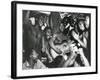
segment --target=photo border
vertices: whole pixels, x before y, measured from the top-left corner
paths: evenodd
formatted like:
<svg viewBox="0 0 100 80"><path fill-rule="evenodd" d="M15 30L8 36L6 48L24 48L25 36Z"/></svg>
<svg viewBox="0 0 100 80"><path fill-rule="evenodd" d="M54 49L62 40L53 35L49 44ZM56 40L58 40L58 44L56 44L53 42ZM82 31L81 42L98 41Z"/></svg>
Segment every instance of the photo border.
<svg viewBox="0 0 100 80"><path fill-rule="evenodd" d="M15 79L26 78L33 78L46 77L61 76L75 75L79 75L92 74L97 74L98 72L98 44L97 46L98 42L98 7L97 6L93 6L81 5L65 4L50 3L45 3L35 2L31 2L17 1L12 1L11 4L11 78ZM67 73L63 74L55 74L51 75L53 74L49 75L44 75L30 76L24 76L18 77L17 74L17 60L16 62L17 56L17 36L16 38L17 34L17 6L16 8L17 4L26 4L30 5L28 4L37 5L42 5L57 6L69 7L73 7L88 8L92 8L96 9L96 71L94 72L89 72L77 73L73 73L65 74Z"/></svg>

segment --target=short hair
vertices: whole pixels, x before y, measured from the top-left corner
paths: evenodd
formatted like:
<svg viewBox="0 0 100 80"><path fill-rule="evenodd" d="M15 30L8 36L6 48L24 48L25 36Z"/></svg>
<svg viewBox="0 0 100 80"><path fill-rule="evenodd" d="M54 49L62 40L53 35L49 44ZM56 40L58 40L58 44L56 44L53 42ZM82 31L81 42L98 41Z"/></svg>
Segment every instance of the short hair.
<svg viewBox="0 0 100 80"><path fill-rule="evenodd" d="M77 27L77 31L81 34L85 31L86 31L85 23L84 20L78 20ZM85 29L82 31L79 26L79 23L82 22L82 24L83 24Z"/></svg>
<svg viewBox="0 0 100 80"><path fill-rule="evenodd" d="M49 28L48 25L44 30L45 32L50 29L51 30L52 30L50 26Z"/></svg>
<svg viewBox="0 0 100 80"><path fill-rule="evenodd" d="M52 28L47 26L44 30L44 35L46 35L47 30L51 30L51 35L53 33L52 30Z"/></svg>

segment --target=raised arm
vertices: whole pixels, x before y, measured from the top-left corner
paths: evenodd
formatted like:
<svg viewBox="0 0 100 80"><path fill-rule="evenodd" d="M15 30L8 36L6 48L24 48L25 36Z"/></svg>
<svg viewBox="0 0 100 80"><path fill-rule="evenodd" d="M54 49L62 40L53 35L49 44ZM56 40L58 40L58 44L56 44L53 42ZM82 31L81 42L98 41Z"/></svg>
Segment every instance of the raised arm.
<svg viewBox="0 0 100 80"><path fill-rule="evenodd" d="M42 52L45 52L49 60L49 62L52 62L53 59L50 54L48 48L47 50L47 46L45 44L44 37L42 37Z"/></svg>
<svg viewBox="0 0 100 80"><path fill-rule="evenodd" d="M82 48L80 48L79 51L80 57L81 55L81 60L84 65L85 66L89 66L89 63L86 57L85 56Z"/></svg>
<svg viewBox="0 0 100 80"><path fill-rule="evenodd" d="M50 47L57 53L60 54L62 53L60 49L59 50L55 44L54 46L54 40L56 39L52 38L51 38L49 42Z"/></svg>
<svg viewBox="0 0 100 80"><path fill-rule="evenodd" d="M73 64L75 61L77 54L73 54L73 52L70 57L65 61L62 67L67 67Z"/></svg>
<svg viewBox="0 0 100 80"><path fill-rule="evenodd" d="M79 39L77 40L80 44L82 47L87 48L87 41L85 37L83 37L83 41Z"/></svg>
<svg viewBox="0 0 100 80"><path fill-rule="evenodd" d="M63 65L63 67L67 67L73 64L74 64L75 60L77 56L76 51L77 51L77 47L73 44L71 45L70 46L70 55L68 59L67 59Z"/></svg>
<svg viewBox="0 0 100 80"><path fill-rule="evenodd" d="M80 39L79 34L77 34L77 33L73 31L72 33L72 37L73 36L75 40L77 40L82 47L87 48L87 42L86 38L82 35L83 36L83 40Z"/></svg>

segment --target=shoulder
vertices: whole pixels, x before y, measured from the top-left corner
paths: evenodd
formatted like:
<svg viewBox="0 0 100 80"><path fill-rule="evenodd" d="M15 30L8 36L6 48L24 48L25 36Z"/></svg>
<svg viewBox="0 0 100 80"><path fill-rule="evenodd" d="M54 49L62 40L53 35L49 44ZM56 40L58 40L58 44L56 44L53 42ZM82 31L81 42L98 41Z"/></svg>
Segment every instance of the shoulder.
<svg viewBox="0 0 100 80"><path fill-rule="evenodd" d="M37 68L40 69L47 68L38 58L37 63Z"/></svg>
<svg viewBox="0 0 100 80"><path fill-rule="evenodd" d="M83 37L87 38L88 40L88 31L87 31L83 33Z"/></svg>

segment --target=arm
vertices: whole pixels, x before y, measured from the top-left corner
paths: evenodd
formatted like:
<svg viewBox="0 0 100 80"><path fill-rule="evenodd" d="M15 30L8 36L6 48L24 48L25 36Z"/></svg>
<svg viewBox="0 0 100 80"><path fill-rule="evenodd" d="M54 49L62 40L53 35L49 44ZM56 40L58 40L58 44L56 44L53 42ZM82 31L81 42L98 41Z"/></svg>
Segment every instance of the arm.
<svg viewBox="0 0 100 80"><path fill-rule="evenodd" d="M52 62L53 60L53 58L50 54L47 48L46 47L46 51L45 51L49 60L49 62Z"/></svg>
<svg viewBox="0 0 100 80"><path fill-rule="evenodd" d="M55 46L53 42L54 42L54 38L52 38L51 40L50 38L49 44L50 46L56 53L61 54L62 53L60 49L57 48L57 46Z"/></svg>
<svg viewBox="0 0 100 80"><path fill-rule="evenodd" d="M42 52L45 52L45 46L44 41L44 37L42 37Z"/></svg>
<svg viewBox="0 0 100 80"><path fill-rule="evenodd" d="M43 36L42 38L42 52L45 52L50 62L52 62L52 58L48 50L45 45L44 38Z"/></svg>
<svg viewBox="0 0 100 80"><path fill-rule="evenodd" d="M75 60L74 66L76 67L80 67L80 66Z"/></svg>
<svg viewBox="0 0 100 80"><path fill-rule="evenodd" d="M78 55L74 54L70 54L72 55L64 62L63 67L67 67L75 62L76 56Z"/></svg>
<svg viewBox="0 0 100 80"><path fill-rule="evenodd" d="M82 35L83 37L83 41L80 39L78 34L75 34L77 33L73 31L72 34L72 35L74 38L74 39L78 41L82 47L86 48L87 46L87 42L86 38Z"/></svg>
<svg viewBox="0 0 100 80"><path fill-rule="evenodd" d="M27 24L29 20L30 11L27 11L26 16L25 14L24 24Z"/></svg>
<svg viewBox="0 0 100 80"><path fill-rule="evenodd" d="M78 48L74 45L76 44L70 44L70 49L71 55L69 57L65 62L63 66L64 67L66 67L73 64L74 62L75 64L75 60L77 56Z"/></svg>
<svg viewBox="0 0 100 80"><path fill-rule="evenodd" d="M82 42L80 39L77 39L77 40L81 45L82 47L87 48L87 41L85 37L84 37Z"/></svg>
<svg viewBox="0 0 100 80"><path fill-rule="evenodd" d="M79 53L81 57L81 60L84 65L85 66L89 66L89 63L87 59L84 54L82 47L80 50L79 48Z"/></svg>

